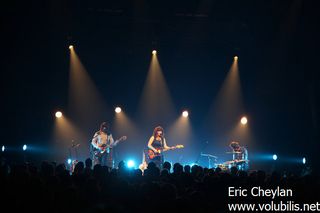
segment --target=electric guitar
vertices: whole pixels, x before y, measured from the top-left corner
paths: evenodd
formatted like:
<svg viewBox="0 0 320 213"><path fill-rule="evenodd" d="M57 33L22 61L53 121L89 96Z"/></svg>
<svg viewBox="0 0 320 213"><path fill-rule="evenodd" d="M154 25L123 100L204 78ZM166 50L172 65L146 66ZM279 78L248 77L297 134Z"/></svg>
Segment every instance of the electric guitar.
<svg viewBox="0 0 320 213"><path fill-rule="evenodd" d="M93 151L94 155L97 157L98 157L102 156L105 152L108 153L111 151L109 150L113 148L113 146L111 146L105 143L105 144L100 145L98 148L94 148ZM116 144L127 139L127 137L125 136L123 136L120 138L115 141L114 140L114 144Z"/></svg>
<svg viewBox="0 0 320 213"><path fill-rule="evenodd" d="M178 145L165 149L157 149L158 152L154 152L153 150L149 149L148 148L147 155L150 160L151 159L155 158L156 157L161 155L161 152L163 152L176 149L184 148L184 146L182 145Z"/></svg>

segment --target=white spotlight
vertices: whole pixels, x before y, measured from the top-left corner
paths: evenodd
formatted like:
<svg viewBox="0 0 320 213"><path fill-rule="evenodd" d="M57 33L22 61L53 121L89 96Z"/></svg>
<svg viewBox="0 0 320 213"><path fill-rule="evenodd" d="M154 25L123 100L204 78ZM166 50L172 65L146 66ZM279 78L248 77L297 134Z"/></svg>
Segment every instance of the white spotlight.
<svg viewBox="0 0 320 213"><path fill-rule="evenodd" d="M248 121L247 117L243 116L245 117L242 117L240 121L242 125L246 125Z"/></svg>
<svg viewBox="0 0 320 213"><path fill-rule="evenodd" d="M57 111L55 114L56 119L57 118L61 118L62 116L62 112L61 111Z"/></svg>
<svg viewBox="0 0 320 213"><path fill-rule="evenodd" d="M25 143L22 148L24 152L25 151L27 150L27 145Z"/></svg>
<svg viewBox="0 0 320 213"><path fill-rule="evenodd" d="M115 110L116 113L119 113L123 110L119 107L116 107Z"/></svg>
<svg viewBox="0 0 320 213"><path fill-rule="evenodd" d="M190 115L189 114L188 111L184 110L186 111L183 111L182 116L186 118Z"/></svg>

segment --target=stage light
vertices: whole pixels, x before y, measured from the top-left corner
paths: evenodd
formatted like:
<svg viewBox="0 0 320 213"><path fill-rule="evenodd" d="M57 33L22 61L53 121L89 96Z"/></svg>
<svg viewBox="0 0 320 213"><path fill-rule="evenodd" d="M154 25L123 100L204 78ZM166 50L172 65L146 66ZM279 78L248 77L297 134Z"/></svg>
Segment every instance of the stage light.
<svg viewBox="0 0 320 213"><path fill-rule="evenodd" d="M24 152L25 151L27 150L27 145L26 144L24 145L23 146L22 148Z"/></svg>
<svg viewBox="0 0 320 213"><path fill-rule="evenodd" d="M242 125L246 125L248 121L247 117L243 116L245 117L242 117L240 121Z"/></svg>
<svg viewBox="0 0 320 213"><path fill-rule="evenodd" d="M6 151L5 150L5 146L3 144L2 148L2 152Z"/></svg>
<svg viewBox="0 0 320 213"><path fill-rule="evenodd" d="M237 61L238 60L238 56L234 56L234 60Z"/></svg>
<svg viewBox="0 0 320 213"><path fill-rule="evenodd" d="M69 49L72 50L73 49L73 45L69 45Z"/></svg>
<svg viewBox="0 0 320 213"><path fill-rule="evenodd" d="M306 159L307 158L303 157L302 162L304 164L306 164Z"/></svg>
<svg viewBox="0 0 320 213"><path fill-rule="evenodd" d="M56 118L61 118L62 116L62 112L61 111L57 111L55 114Z"/></svg>
<svg viewBox="0 0 320 213"><path fill-rule="evenodd" d="M189 114L188 111L184 110L186 111L183 111L182 116L186 118L190 115Z"/></svg>
<svg viewBox="0 0 320 213"><path fill-rule="evenodd" d="M115 110L116 113L119 113L123 110L119 107L116 107Z"/></svg>
<svg viewBox="0 0 320 213"><path fill-rule="evenodd" d="M154 49L152 52L153 55L156 55L157 53L156 49L155 51Z"/></svg>
<svg viewBox="0 0 320 213"><path fill-rule="evenodd" d="M72 162L73 161L69 158L67 161L68 164L70 165Z"/></svg>
<svg viewBox="0 0 320 213"><path fill-rule="evenodd" d="M133 160L129 160L127 163L127 167L130 168L134 168L135 166L135 162Z"/></svg>
<svg viewBox="0 0 320 213"><path fill-rule="evenodd" d="M272 160L277 160L278 158L276 154L274 154L272 158L274 159Z"/></svg>

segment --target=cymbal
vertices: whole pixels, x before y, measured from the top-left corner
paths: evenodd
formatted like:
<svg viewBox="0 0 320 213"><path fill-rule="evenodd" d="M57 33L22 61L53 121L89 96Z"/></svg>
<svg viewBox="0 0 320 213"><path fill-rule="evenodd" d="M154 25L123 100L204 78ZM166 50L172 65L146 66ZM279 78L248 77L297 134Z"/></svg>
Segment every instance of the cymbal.
<svg viewBox="0 0 320 213"><path fill-rule="evenodd" d="M249 162L249 160L246 160L243 159L239 160L233 160L236 162Z"/></svg>
<svg viewBox="0 0 320 213"><path fill-rule="evenodd" d="M209 154L205 154L201 153L201 156L208 157L217 158L219 157L215 156Z"/></svg>
<svg viewBox="0 0 320 213"><path fill-rule="evenodd" d="M241 154L241 152L225 152L228 154Z"/></svg>

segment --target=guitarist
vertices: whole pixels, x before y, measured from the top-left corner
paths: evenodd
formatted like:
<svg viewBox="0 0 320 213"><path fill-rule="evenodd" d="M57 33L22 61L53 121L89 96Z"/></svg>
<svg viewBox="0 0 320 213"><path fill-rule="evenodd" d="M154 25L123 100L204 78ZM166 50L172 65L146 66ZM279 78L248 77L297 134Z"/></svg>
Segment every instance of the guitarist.
<svg viewBox="0 0 320 213"><path fill-rule="evenodd" d="M112 149L114 147L122 140L126 140L126 136L121 137L119 140L114 141L114 140L111 133L109 129L109 126L107 122L103 122L100 126L100 130L95 133L91 142L91 144L93 147L93 159L94 165L99 164L103 166L107 166L113 169L114 163Z"/></svg>
<svg viewBox="0 0 320 213"><path fill-rule="evenodd" d="M148 144L148 151L146 159L147 163L152 162L154 162L158 168L159 167L161 169L164 159L163 157L162 150L169 149L173 148L168 146L167 145L166 140L164 136L164 131L162 127L160 126L158 126L154 129L153 134L150 138ZM149 155L152 154L152 157Z"/></svg>

